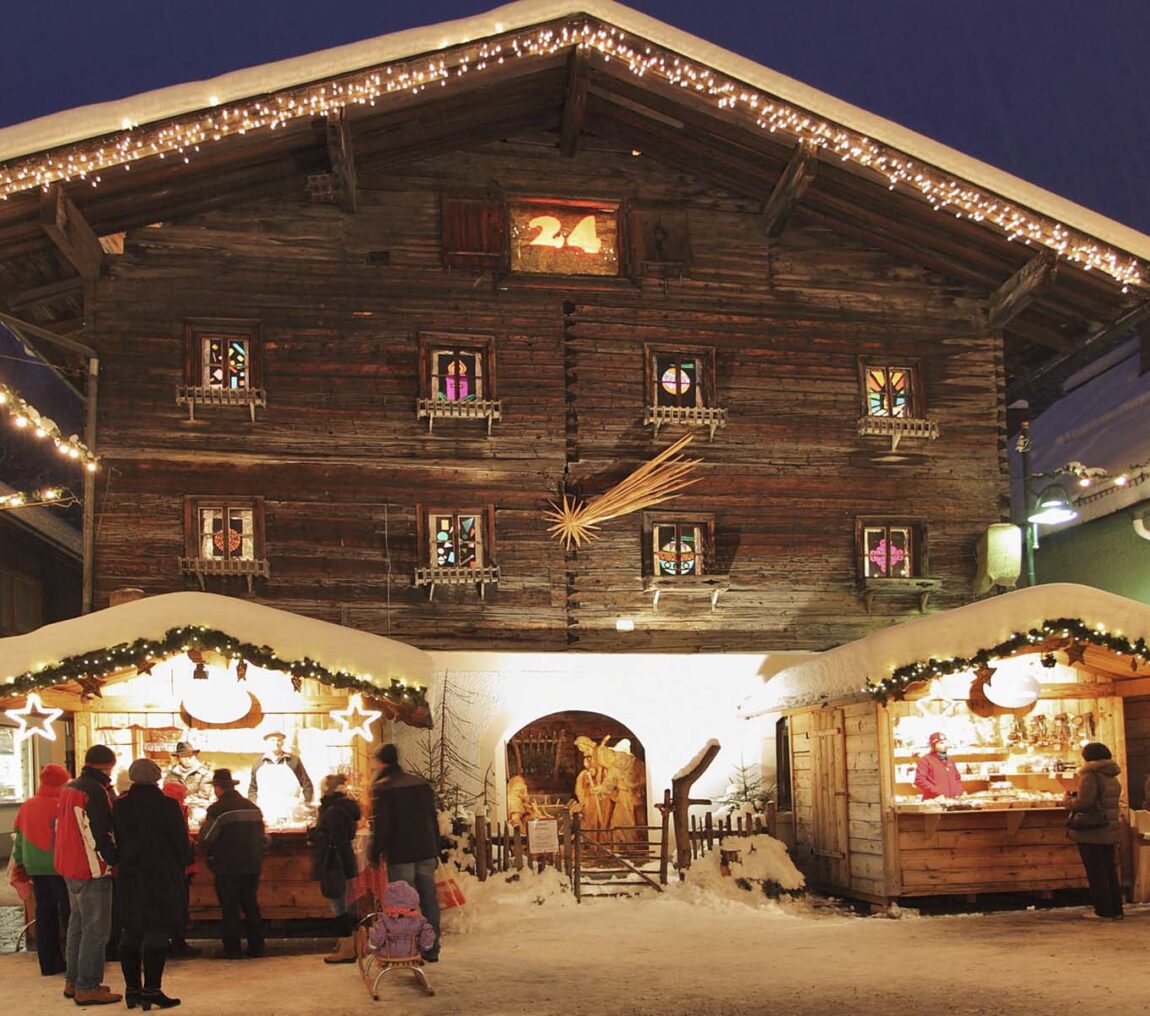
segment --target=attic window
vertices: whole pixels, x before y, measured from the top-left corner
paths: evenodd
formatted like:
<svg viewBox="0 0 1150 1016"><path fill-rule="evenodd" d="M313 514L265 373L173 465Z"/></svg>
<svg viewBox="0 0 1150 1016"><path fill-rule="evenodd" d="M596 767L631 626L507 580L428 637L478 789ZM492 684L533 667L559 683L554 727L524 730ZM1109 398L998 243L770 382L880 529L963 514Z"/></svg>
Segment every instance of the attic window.
<svg viewBox="0 0 1150 1016"><path fill-rule="evenodd" d="M618 275L620 271L619 248L619 204L531 198L509 201L508 206L510 249L510 268L513 272L570 275Z"/></svg>

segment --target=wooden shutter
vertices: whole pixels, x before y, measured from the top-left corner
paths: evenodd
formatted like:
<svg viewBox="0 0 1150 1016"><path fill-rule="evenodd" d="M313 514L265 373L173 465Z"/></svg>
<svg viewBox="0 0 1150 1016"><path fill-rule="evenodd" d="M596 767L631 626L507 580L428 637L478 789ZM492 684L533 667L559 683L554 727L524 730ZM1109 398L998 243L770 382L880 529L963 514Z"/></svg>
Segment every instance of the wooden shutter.
<svg viewBox="0 0 1150 1016"><path fill-rule="evenodd" d="M690 267L690 248L687 210L665 206L634 206L629 207L627 235L629 243L628 274L661 274L661 266L674 266L680 275L687 275Z"/></svg>
<svg viewBox="0 0 1150 1016"><path fill-rule="evenodd" d="M445 267L479 270L503 267L507 250L505 205L501 197L444 195L441 202L443 260Z"/></svg>

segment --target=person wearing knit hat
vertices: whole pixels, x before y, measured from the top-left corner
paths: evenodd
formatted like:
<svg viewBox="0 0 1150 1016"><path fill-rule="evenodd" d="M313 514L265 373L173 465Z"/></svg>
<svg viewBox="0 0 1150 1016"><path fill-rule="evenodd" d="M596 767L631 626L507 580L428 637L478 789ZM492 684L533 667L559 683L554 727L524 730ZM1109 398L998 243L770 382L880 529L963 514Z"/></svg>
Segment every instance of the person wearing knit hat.
<svg viewBox="0 0 1150 1016"><path fill-rule="evenodd" d="M62 786L71 778L64 766L48 764L41 769L37 793L22 804L16 814L12 863L25 872L32 882L36 912L36 943L41 976L50 976L66 970L62 933L67 925L70 910L66 883L54 867L52 847L55 821Z"/></svg>
<svg viewBox="0 0 1150 1016"><path fill-rule="evenodd" d="M107 745L95 744L87 749L81 774L61 789L56 819L53 863L67 885L71 912L66 943L66 969L64 994L80 1005L100 1005L118 1002L123 998L103 984L105 950L112 928L112 866L118 862L119 856L112 829L112 792L111 774L116 765L116 755Z"/></svg>
<svg viewBox="0 0 1150 1016"><path fill-rule="evenodd" d="M931 734L928 740L929 752L918 759L915 776L915 784L920 790L923 800L929 800L940 797L951 798L960 796L965 792L957 765L948 755L948 743L944 732L938 731Z"/></svg>
<svg viewBox="0 0 1150 1016"><path fill-rule="evenodd" d="M145 1010L155 1006L163 1009L179 1004L179 1000L163 994L162 977L172 935L182 935L187 924L187 902L185 870L193 857L186 823L179 804L160 789L161 768L149 758L138 758L128 767L132 787L114 803L113 818L115 837L121 852L116 881L117 900L122 922L119 952L128 1008L140 1003Z"/></svg>

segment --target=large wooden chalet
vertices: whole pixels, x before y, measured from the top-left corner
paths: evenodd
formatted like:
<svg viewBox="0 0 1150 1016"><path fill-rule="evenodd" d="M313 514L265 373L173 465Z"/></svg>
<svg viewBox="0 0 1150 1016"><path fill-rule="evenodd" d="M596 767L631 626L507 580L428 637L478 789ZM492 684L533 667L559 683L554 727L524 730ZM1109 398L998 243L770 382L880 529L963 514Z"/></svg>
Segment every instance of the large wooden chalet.
<svg viewBox="0 0 1150 1016"><path fill-rule="evenodd" d="M615 3L526 3L476 17L0 130L0 306L36 331L76 338L99 353L87 372L96 425L86 438L103 462L89 485L87 603L97 609L118 589L220 591L437 649L753 651L832 647L908 616L971 601L976 544L1007 515L1006 404L1024 395L1036 409L1056 395L1060 376L1150 316L1145 269L1150 239ZM594 498L690 430L699 481L676 500L606 522L597 540L569 550L549 533L544 511L561 492ZM75 354L44 344L62 362Z"/></svg>

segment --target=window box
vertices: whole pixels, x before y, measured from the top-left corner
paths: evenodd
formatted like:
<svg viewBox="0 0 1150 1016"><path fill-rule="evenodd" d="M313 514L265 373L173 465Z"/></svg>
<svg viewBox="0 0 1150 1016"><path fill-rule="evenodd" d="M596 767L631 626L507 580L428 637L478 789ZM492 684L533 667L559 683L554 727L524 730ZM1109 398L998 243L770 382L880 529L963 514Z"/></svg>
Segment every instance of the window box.
<svg viewBox="0 0 1150 1016"><path fill-rule="evenodd" d="M417 506L419 525L418 537L425 563L415 569L414 584L416 588L427 587L429 601L433 599L436 585L453 586L475 585L479 599L484 599L487 585L497 586L500 578L499 566L493 563L494 527L494 510L490 506L484 511L456 511L449 509L424 509Z"/></svg>
<svg viewBox="0 0 1150 1016"><path fill-rule="evenodd" d="M266 392L262 386L262 354L258 323L251 322L220 321L189 322L185 331L184 383L176 387L176 404L188 406L190 420L194 420L196 406L217 407L239 406L248 408L250 418L254 423L256 407L266 407Z"/></svg>
<svg viewBox="0 0 1150 1016"><path fill-rule="evenodd" d="M905 438L934 440L939 436L939 424L926 418L919 367L914 363L882 363L860 360L859 365L863 413L858 422L859 436L878 436L890 438L892 452L896 450L900 441Z"/></svg>
<svg viewBox="0 0 1150 1016"><path fill-rule="evenodd" d="M436 419L463 420L486 420L488 437L494 422L502 419L502 402L495 397L496 381L493 336L460 335L445 333L422 333L420 337L420 392L416 409L417 419L427 419L429 434Z"/></svg>
<svg viewBox="0 0 1150 1016"><path fill-rule="evenodd" d="M717 429L726 427L728 410L715 406L715 366L713 349L647 346L645 352L645 386L647 402L643 419L644 425L654 425L654 437L666 425L707 428L712 442Z"/></svg>
<svg viewBox="0 0 1150 1016"><path fill-rule="evenodd" d="M207 578L244 577L250 595L255 577L269 578L270 572L264 551L264 515L262 498L231 498L185 497L185 554L179 558L180 572L185 575L194 575L203 590Z"/></svg>

